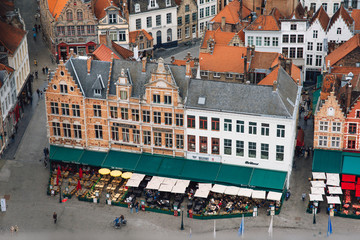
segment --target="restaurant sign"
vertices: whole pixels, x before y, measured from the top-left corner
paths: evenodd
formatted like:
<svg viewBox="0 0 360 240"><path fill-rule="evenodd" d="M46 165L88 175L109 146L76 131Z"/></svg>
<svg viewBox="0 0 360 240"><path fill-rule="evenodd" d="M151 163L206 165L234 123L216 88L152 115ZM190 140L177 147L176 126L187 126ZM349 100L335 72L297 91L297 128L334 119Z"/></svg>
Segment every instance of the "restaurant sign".
<svg viewBox="0 0 360 240"><path fill-rule="evenodd" d="M202 154L194 153L187 153L187 158L193 160L197 160L213 162L221 162L221 157L219 156L215 156Z"/></svg>

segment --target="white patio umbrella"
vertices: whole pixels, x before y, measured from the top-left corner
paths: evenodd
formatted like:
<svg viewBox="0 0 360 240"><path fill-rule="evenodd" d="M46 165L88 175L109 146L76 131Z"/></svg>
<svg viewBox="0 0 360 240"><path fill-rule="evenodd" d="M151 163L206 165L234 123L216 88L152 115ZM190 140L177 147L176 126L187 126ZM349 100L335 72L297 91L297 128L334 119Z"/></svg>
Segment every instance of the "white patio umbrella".
<svg viewBox="0 0 360 240"><path fill-rule="evenodd" d="M237 195L239 191L240 188L238 187L232 186L228 186L225 190L224 194L229 195Z"/></svg>
<svg viewBox="0 0 360 240"><path fill-rule="evenodd" d="M212 187L211 192L220 193L224 193L227 187L227 186L219 184L216 184Z"/></svg>
<svg viewBox="0 0 360 240"><path fill-rule="evenodd" d="M325 193L324 188L321 188L311 187L311 194L317 194L324 195Z"/></svg>
<svg viewBox="0 0 360 240"><path fill-rule="evenodd" d="M328 204L341 204L340 197L338 196L327 196L327 200Z"/></svg>
<svg viewBox="0 0 360 240"><path fill-rule="evenodd" d="M326 177L324 172L312 172L313 179L322 180L326 180Z"/></svg>
<svg viewBox="0 0 360 240"><path fill-rule="evenodd" d="M341 187L328 187L329 193L330 194L343 194Z"/></svg>
<svg viewBox="0 0 360 240"><path fill-rule="evenodd" d="M244 188L240 188L237 195L239 196L250 197L251 197L253 190L254 189Z"/></svg>
<svg viewBox="0 0 360 240"><path fill-rule="evenodd" d="M278 192L274 192L270 191L269 192L267 196L267 200L280 201L282 196L282 193Z"/></svg>
<svg viewBox="0 0 360 240"><path fill-rule="evenodd" d="M309 194L310 201L323 201L323 196L318 194Z"/></svg>
<svg viewBox="0 0 360 240"><path fill-rule="evenodd" d="M324 182L325 181L311 181L312 188L313 187L321 187L325 188L326 186Z"/></svg>
<svg viewBox="0 0 360 240"><path fill-rule="evenodd" d="M266 193L265 191L257 190L253 190L251 197L254 199L266 199Z"/></svg>

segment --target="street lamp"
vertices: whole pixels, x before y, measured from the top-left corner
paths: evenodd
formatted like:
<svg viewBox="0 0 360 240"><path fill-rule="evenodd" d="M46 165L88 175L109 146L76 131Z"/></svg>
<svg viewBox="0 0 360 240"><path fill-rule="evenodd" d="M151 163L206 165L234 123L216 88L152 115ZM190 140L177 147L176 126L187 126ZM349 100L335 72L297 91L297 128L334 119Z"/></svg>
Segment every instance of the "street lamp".
<svg viewBox="0 0 360 240"><path fill-rule="evenodd" d="M62 195L61 189L61 185L59 185L59 203L62 203L62 199L61 195Z"/></svg>
<svg viewBox="0 0 360 240"><path fill-rule="evenodd" d="M314 200L313 209L313 224L316 224L316 215L318 203L315 201Z"/></svg>
<svg viewBox="0 0 360 240"><path fill-rule="evenodd" d="M184 207L182 205L181 210L181 228L179 229L184 230L183 216L184 214L183 215L184 211Z"/></svg>

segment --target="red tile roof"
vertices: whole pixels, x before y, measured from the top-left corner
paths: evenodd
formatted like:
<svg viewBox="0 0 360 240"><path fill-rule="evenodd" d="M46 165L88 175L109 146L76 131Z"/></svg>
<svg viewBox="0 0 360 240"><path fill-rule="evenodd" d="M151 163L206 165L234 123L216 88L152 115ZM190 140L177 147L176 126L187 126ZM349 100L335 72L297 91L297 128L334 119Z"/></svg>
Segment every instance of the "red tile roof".
<svg viewBox="0 0 360 240"><path fill-rule="evenodd" d="M325 59L326 66L328 63L329 60L330 62L330 66L332 66L335 64L344 57L355 49L360 46L360 34L357 34L354 36L346 42L341 45L327 56Z"/></svg>
<svg viewBox="0 0 360 240"><path fill-rule="evenodd" d="M1 0L0 3L0 16L1 16L5 17L7 12L12 11L14 11L14 3L13 1L5 0Z"/></svg>
<svg viewBox="0 0 360 240"><path fill-rule="evenodd" d="M251 60L250 69L267 69L271 68L275 66L279 63L279 56L281 55L280 53L270 52L261 52L255 51L254 56Z"/></svg>
<svg viewBox="0 0 360 240"><path fill-rule="evenodd" d="M289 18L292 19L304 19L305 15L305 10L300 2L299 2L295 9L294 10L292 14Z"/></svg>
<svg viewBox="0 0 360 240"><path fill-rule="evenodd" d="M234 0L224 7L211 21L219 23L221 23L222 17L225 17L225 22L229 24L236 24L240 22L240 20L244 19L251 14L251 10L247 8L247 7L243 5L241 11L242 15L242 19L240 19L240 13L239 8L240 10L240 4L239 0Z"/></svg>
<svg viewBox="0 0 360 240"><path fill-rule="evenodd" d="M241 29L237 34L239 37L241 41L245 43L245 35L244 31L245 27Z"/></svg>
<svg viewBox="0 0 360 240"><path fill-rule="evenodd" d="M113 53L113 58L116 59L120 59L112 50L103 44L101 44L93 53L93 54L96 58L97 59L101 61L105 61L110 62L111 60L111 53Z"/></svg>
<svg viewBox="0 0 360 240"><path fill-rule="evenodd" d="M5 70L9 73L16 71L11 67L4 64L0 63L0 71Z"/></svg>
<svg viewBox="0 0 360 240"><path fill-rule="evenodd" d="M273 15L261 15L252 23L247 27L246 28L247 31L279 31L280 29L278 22Z"/></svg>
<svg viewBox="0 0 360 240"><path fill-rule="evenodd" d="M271 11L269 15L273 15L278 22L279 22L279 20L284 18L284 17L281 13L278 8L274 7Z"/></svg>
<svg viewBox="0 0 360 240"><path fill-rule="evenodd" d="M320 99L322 100L326 100L330 94L330 93L333 89L334 84L335 86L336 76L332 74L328 74L324 76L323 81L323 82L320 95Z"/></svg>
<svg viewBox="0 0 360 240"><path fill-rule="evenodd" d="M175 0L175 2L179 7L181 4L182 0Z"/></svg>
<svg viewBox="0 0 360 240"><path fill-rule="evenodd" d="M257 84L259 85L264 85L271 86L275 80L277 80L278 75L279 65L274 68L272 72L271 72L264 78ZM301 70L294 64L292 64L291 69L291 76L295 83L297 83L297 80L301 81Z"/></svg>
<svg viewBox="0 0 360 240"><path fill-rule="evenodd" d="M178 66L186 66L186 64L187 60L178 60L176 59L171 63ZM190 67L192 67L192 69L195 65L195 64L194 60L190 60Z"/></svg>
<svg viewBox="0 0 360 240"><path fill-rule="evenodd" d="M341 6L331 18L329 24L328 29L332 28L331 27L335 22L335 21L341 17L349 28L354 21L352 18L343 6L342 4Z"/></svg>
<svg viewBox="0 0 360 240"><path fill-rule="evenodd" d="M360 67L344 67L336 66L331 68L331 73L334 74L346 74L346 75L351 72L354 74L360 74Z"/></svg>
<svg viewBox="0 0 360 240"><path fill-rule="evenodd" d="M68 1L69 0L47 0L48 2L49 11L56 20L59 17L62 11L66 5Z"/></svg>
<svg viewBox="0 0 360 240"><path fill-rule="evenodd" d="M94 5L94 11L95 15L98 20L103 19L101 18L105 17L106 13L105 9L111 5L112 5L112 2L109 0L96 0L95 4Z"/></svg>
<svg viewBox="0 0 360 240"><path fill-rule="evenodd" d="M113 49L125 59L128 59L134 56L134 53L130 50L123 47L117 44L113 41L112 40L112 45Z"/></svg>
<svg viewBox="0 0 360 240"><path fill-rule="evenodd" d="M353 9L351 15L352 19L353 17L354 23L354 30L359 31L360 29L360 9Z"/></svg>
<svg viewBox="0 0 360 240"><path fill-rule="evenodd" d="M19 46L22 40L26 35L25 31L19 28L17 28L4 22L0 21L0 43L12 54L14 53Z"/></svg>
<svg viewBox="0 0 360 240"><path fill-rule="evenodd" d="M142 29L140 30L138 30L129 32L129 39L130 43L135 43L138 36L139 36L140 32L142 32L147 39L148 40L153 40L153 38L146 30Z"/></svg>
<svg viewBox="0 0 360 240"><path fill-rule="evenodd" d="M320 7L316 13L315 14L310 21L310 25L311 25L316 21L314 20L318 20L320 24L324 31L327 31L327 27L330 19L326 12L321 5Z"/></svg>
<svg viewBox="0 0 360 240"><path fill-rule="evenodd" d="M207 48L207 42L210 38L210 37L215 40L216 46L223 45L228 45L228 44L233 38L236 33L232 32L224 32L219 28L216 30L207 30L203 38L203 42L201 47L199 48Z"/></svg>

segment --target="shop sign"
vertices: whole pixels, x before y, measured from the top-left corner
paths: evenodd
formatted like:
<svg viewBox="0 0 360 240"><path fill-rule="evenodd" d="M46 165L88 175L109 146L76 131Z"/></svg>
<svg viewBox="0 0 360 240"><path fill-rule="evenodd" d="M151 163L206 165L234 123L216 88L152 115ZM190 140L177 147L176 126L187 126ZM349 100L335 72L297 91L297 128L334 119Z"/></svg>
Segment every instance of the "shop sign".
<svg viewBox="0 0 360 240"><path fill-rule="evenodd" d="M153 128L153 131L160 132L172 132L172 129L158 128Z"/></svg>
<svg viewBox="0 0 360 240"><path fill-rule="evenodd" d="M193 153L187 153L187 157L188 159L197 160L213 162L221 162L221 157L219 156L208 155Z"/></svg>
<svg viewBox="0 0 360 240"><path fill-rule="evenodd" d="M1 211L4 212L6 211L6 201L3 197L0 201L1 205Z"/></svg>
<svg viewBox="0 0 360 240"><path fill-rule="evenodd" d="M245 161L245 164L254 165L258 165L260 164L255 162L249 161Z"/></svg>

